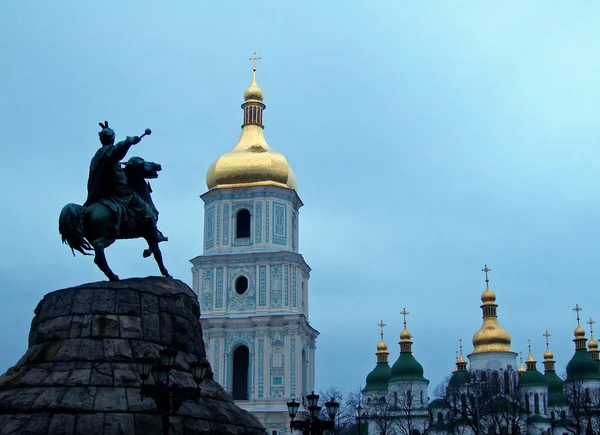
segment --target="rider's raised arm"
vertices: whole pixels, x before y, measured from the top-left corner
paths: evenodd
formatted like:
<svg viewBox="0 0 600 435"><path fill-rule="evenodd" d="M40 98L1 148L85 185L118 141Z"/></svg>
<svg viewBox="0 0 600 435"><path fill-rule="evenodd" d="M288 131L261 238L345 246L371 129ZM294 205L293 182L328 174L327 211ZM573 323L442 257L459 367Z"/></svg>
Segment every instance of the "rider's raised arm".
<svg viewBox="0 0 600 435"><path fill-rule="evenodd" d="M119 142L112 147L108 152L107 157L115 163L116 163L124 159L130 147L135 144L135 137L128 137L123 141Z"/></svg>

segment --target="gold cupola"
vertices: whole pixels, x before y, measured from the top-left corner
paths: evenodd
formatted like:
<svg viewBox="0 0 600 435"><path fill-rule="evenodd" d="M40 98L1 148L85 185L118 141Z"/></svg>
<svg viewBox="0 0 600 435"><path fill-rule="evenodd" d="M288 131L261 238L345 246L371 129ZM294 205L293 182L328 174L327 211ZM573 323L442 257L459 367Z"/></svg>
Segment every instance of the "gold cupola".
<svg viewBox="0 0 600 435"><path fill-rule="evenodd" d="M545 337L546 343L546 350L544 353L544 360L543 362L545 371L554 371L555 369L555 363L554 356L553 352L549 349L549 337L552 335L547 332L547 329L543 335Z"/></svg>
<svg viewBox="0 0 600 435"><path fill-rule="evenodd" d="M588 346L588 352L591 357L596 361L600 361L600 358L598 346L598 341L594 338L593 333L593 325L595 322L591 317L588 322L586 323L590 325L590 338L587 344Z"/></svg>
<svg viewBox="0 0 600 435"><path fill-rule="evenodd" d="M271 149L263 134L263 112L266 107L263 102L264 94L258 85L256 79L256 62L257 58L255 52L254 57L249 59L254 61L253 75L251 84L244 93L244 102L241 106L244 114L241 135L233 149L216 160L210 167L206 175L206 181L208 189L247 186L259 186L272 185L297 190L297 182L293 170L283 155Z"/></svg>
<svg viewBox="0 0 600 435"><path fill-rule="evenodd" d="M381 329L380 334L380 341L377 345L377 350L376 354L378 364L379 362L388 363L388 348L383 338L384 330L382 329L386 326L382 319L378 325Z"/></svg>
<svg viewBox="0 0 600 435"><path fill-rule="evenodd" d="M520 356L520 365L518 369L518 372L519 376L520 376L527 371L526 370L525 367L523 363L522 352L519 352Z"/></svg>
<svg viewBox="0 0 600 435"><path fill-rule="evenodd" d="M473 335L473 341L474 349L473 354L491 352L514 352L511 348L511 335L498 324L496 297L495 293L490 290L489 285L489 280L488 273L491 271L486 264L482 270L485 274L486 289L481 296L482 303L481 307L483 314L483 326Z"/></svg>
<svg viewBox="0 0 600 435"><path fill-rule="evenodd" d="M459 348L459 355L456 362L456 370L459 371L463 371L467 370L467 363L465 359L464 360L462 345L462 339L460 339L459 342L460 343Z"/></svg>

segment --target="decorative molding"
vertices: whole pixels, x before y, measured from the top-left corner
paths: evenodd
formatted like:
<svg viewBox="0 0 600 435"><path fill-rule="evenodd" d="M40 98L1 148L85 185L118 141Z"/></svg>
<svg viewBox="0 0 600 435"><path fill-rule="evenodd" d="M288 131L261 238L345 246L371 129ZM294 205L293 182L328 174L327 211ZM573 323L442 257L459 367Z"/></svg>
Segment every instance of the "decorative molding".
<svg viewBox="0 0 600 435"><path fill-rule="evenodd" d="M274 192L252 192L248 193L226 194L222 193L214 196L204 201L206 206L216 201L221 201L228 200L232 201L244 199L265 198L274 198L291 202L291 203L300 205L298 200L296 196Z"/></svg>
<svg viewBox="0 0 600 435"><path fill-rule="evenodd" d="M205 233L205 248L208 249L212 248L214 245L214 206L206 210Z"/></svg>
<svg viewBox="0 0 600 435"><path fill-rule="evenodd" d="M259 339L258 342L258 398L264 398L264 339Z"/></svg>
<svg viewBox="0 0 600 435"><path fill-rule="evenodd" d="M282 308L282 265L270 265L270 299L272 308Z"/></svg>
<svg viewBox="0 0 600 435"><path fill-rule="evenodd" d="M228 268L227 289L227 309L231 311L242 311L254 309L256 305L255 288L255 268L251 266L232 266ZM248 280L248 289L241 296L236 292L234 286L234 280L240 275L244 275Z"/></svg>
<svg viewBox="0 0 600 435"><path fill-rule="evenodd" d="M265 208L265 226L266 230L265 233L265 241L268 245L269 242L270 228L269 222L270 216L269 208L271 203L267 202L266 201Z"/></svg>
<svg viewBox="0 0 600 435"><path fill-rule="evenodd" d="M259 266L259 291L258 306L266 307L266 273L267 267L265 266Z"/></svg>
<svg viewBox="0 0 600 435"><path fill-rule="evenodd" d="M287 245L286 232L286 211L287 209L286 204L273 201L273 243L283 245Z"/></svg>
<svg viewBox="0 0 600 435"><path fill-rule="evenodd" d="M214 353L213 368L214 378L217 382L221 382L219 380L219 374L221 354L220 346L221 342L220 338L216 337L218 338L215 338L214 349Z"/></svg>
<svg viewBox="0 0 600 435"><path fill-rule="evenodd" d="M221 204L217 204L216 207L216 247L220 246L220 238L221 218Z"/></svg>
<svg viewBox="0 0 600 435"><path fill-rule="evenodd" d="M223 267L217 267L216 270L216 297L215 308L223 308Z"/></svg>
<svg viewBox="0 0 600 435"><path fill-rule="evenodd" d="M255 213L255 243L262 243L262 201L258 201L254 203Z"/></svg>
<svg viewBox="0 0 600 435"><path fill-rule="evenodd" d="M229 245L229 223L231 220L231 216L229 212L229 208L230 208L229 204L224 204L223 207L223 245Z"/></svg>
<svg viewBox="0 0 600 435"><path fill-rule="evenodd" d="M297 306L297 268L296 266L292 266L292 308L296 308Z"/></svg>
<svg viewBox="0 0 600 435"><path fill-rule="evenodd" d="M284 299L284 307L289 307L289 265L285 263L284 268L284 283L283 287Z"/></svg>
<svg viewBox="0 0 600 435"><path fill-rule="evenodd" d="M213 285L214 281L213 268L207 268L202 270L201 299L201 305L203 311L208 311L212 310L213 306Z"/></svg>
<svg viewBox="0 0 600 435"><path fill-rule="evenodd" d="M295 398L296 392L296 339L291 337L290 344L290 396Z"/></svg>

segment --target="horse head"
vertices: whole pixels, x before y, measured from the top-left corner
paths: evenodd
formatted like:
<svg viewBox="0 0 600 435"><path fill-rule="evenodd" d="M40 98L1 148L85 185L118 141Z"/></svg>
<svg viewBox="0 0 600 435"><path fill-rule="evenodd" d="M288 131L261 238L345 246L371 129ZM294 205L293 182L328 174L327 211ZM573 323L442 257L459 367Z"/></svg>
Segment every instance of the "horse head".
<svg viewBox="0 0 600 435"><path fill-rule="evenodd" d="M135 179L153 179L158 178L158 172L162 170L162 168L160 164L148 161L145 160L139 157L131 157L124 165L124 169L128 179L132 180Z"/></svg>

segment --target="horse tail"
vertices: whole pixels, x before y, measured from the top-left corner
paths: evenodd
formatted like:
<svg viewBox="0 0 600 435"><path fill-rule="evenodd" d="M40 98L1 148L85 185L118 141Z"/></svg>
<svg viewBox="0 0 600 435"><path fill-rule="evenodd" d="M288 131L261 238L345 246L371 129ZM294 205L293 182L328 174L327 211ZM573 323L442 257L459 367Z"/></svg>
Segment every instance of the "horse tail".
<svg viewBox="0 0 600 435"><path fill-rule="evenodd" d="M92 255L85 251L93 251L93 248L85 238L83 221L84 215L84 207L80 205L69 203L61 211L59 219L59 232L61 235L63 243L68 244L71 249L74 256L75 256L75 249L84 255Z"/></svg>

